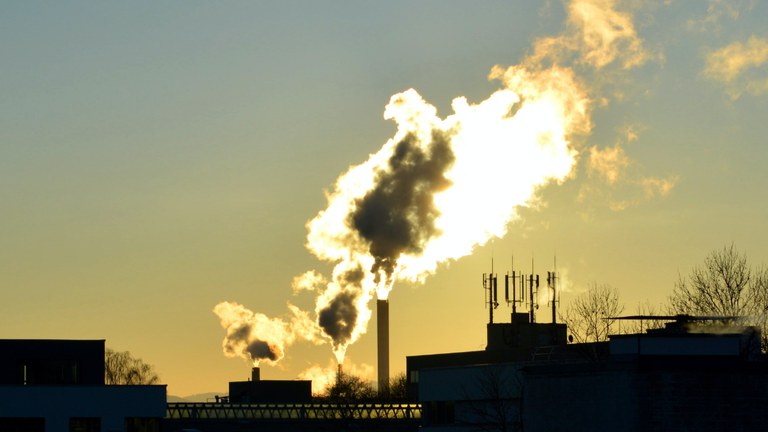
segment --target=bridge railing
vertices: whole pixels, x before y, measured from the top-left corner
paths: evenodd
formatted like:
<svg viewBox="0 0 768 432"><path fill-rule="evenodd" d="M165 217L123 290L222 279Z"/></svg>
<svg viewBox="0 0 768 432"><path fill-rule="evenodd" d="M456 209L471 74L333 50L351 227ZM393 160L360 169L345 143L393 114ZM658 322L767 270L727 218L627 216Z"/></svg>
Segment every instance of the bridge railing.
<svg viewBox="0 0 768 432"><path fill-rule="evenodd" d="M413 403L366 403L344 404L325 403L305 404L240 404L218 403L191 403L177 402L167 404L166 418L175 420L188 419L273 420L346 420L350 419L359 420L420 420L422 412L421 404Z"/></svg>

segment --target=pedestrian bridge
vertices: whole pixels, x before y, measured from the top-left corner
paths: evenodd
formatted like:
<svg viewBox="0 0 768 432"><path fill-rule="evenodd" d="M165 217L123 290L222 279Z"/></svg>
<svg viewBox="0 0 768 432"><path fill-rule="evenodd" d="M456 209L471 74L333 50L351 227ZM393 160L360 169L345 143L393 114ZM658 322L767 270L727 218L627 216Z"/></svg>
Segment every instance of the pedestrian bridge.
<svg viewBox="0 0 768 432"><path fill-rule="evenodd" d="M413 403L351 403L347 404L337 403L283 404L241 404L219 403L167 403L166 420L228 420L265 421L328 421L339 420L368 421L397 420L417 422L421 419L422 411L421 404Z"/></svg>

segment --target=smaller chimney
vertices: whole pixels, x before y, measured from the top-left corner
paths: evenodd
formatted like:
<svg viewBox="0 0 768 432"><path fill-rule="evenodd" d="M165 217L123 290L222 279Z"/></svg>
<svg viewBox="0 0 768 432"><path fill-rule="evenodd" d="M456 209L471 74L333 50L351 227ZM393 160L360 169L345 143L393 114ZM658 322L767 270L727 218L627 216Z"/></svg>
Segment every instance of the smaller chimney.
<svg viewBox="0 0 768 432"><path fill-rule="evenodd" d="M253 367L252 370L252 380L253 382L257 382L260 381L260 371L259 367Z"/></svg>

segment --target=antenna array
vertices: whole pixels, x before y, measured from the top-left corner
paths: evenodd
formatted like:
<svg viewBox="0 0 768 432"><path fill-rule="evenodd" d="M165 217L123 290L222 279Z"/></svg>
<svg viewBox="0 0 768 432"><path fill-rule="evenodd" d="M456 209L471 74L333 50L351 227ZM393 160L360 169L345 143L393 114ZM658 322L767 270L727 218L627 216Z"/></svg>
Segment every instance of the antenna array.
<svg viewBox="0 0 768 432"><path fill-rule="evenodd" d="M530 323L536 323L535 311L539 309L538 299L540 284L540 275L534 272L532 259L532 267L530 275L514 270L514 260L512 264L513 270L504 275L504 299L507 305L511 305L513 317L517 312L518 306L527 308ZM499 306L498 297L498 275L493 272L493 260L490 273L483 273L483 286L485 297L484 305L489 309L489 323L493 324L493 311ZM547 271L546 282L550 298L547 302L552 311L552 323L556 323L556 309L559 302L559 294L557 287L559 277L556 271Z"/></svg>

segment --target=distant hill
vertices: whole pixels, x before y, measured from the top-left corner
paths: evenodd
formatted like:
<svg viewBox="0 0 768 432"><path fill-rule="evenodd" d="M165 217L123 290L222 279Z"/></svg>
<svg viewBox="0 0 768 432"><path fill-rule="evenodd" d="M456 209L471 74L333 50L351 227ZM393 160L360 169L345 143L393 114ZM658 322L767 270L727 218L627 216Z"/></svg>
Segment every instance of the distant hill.
<svg viewBox="0 0 768 432"><path fill-rule="evenodd" d="M167 396L167 402L215 402L215 396L227 396L227 393L223 392L206 392L208 393L203 393L186 396L182 397L178 396L170 395Z"/></svg>

